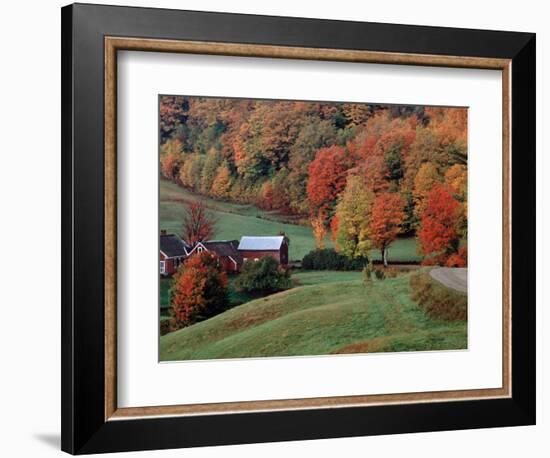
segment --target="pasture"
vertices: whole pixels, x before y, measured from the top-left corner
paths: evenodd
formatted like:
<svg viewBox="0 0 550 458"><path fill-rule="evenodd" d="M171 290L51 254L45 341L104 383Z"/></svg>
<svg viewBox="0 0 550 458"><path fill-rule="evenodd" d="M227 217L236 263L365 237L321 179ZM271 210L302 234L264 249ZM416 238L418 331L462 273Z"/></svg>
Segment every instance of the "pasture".
<svg viewBox="0 0 550 458"><path fill-rule="evenodd" d="M405 274L398 277L364 284L359 272L302 272L293 276L297 286L289 290L251 301L231 309L215 317L161 337L160 342L161 360L189 360L276 356L319 355L326 354L438 350L453 349L463 349L467 347L467 326L465 321L448 322L428 317L411 298L409 279L411 274Z"/></svg>

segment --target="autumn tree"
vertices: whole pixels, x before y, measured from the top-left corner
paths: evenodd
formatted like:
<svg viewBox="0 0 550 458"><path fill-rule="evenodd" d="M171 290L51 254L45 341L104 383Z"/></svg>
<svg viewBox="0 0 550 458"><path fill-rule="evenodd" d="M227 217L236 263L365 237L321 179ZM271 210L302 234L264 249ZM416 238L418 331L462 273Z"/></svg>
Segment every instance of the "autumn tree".
<svg viewBox="0 0 550 458"><path fill-rule="evenodd" d="M387 192L400 194L406 201L406 217L401 227L403 233L412 234L418 227L427 194L435 184L445 182L464 211L458 225L459 236L467 237L467 194L466 190L467 150L467 110L462 108L407 106L385 106L356 103L306 102L175 96L162 96L159 107L161 136L160 169L163 176L197 193L247 204L253 203L263 208L277 211L305 224L308 216L321 232L343 235L346 227L351 231L349 221L334 219L337 204L344 191L348 175L359 176L374 197Z"/></svg>
<svg viewBox="0 0 550 458"><path fill-rule="evenodd" d="M454 197L460 204L460 215L458 223L458 229L462 238L467 238L467 230L468 226L467 222L468 202L467 195L468 197L467 186L467 169L465 165L461 164L455 164L446 171L445 176L445 182L451 191Z"/></svg>
<svg viewBox="0 0 550 458"><path fill-rule="evenodd" d="M180 168L179 173L179 180L183 186L195 190L199 189L200 184L200 179L202 171L204 164L204 155L192 153L190 154L186 154L183 163Z"/></svg>
<svg viewBox="0 0 550 458"><path fill-rule="evenodd" d="M388 247L397 237L400 230L400 226L405 218L404 209L405 203L401 196L395 193L383 193L376 197L373 202L370 218L369 236L374 247L379 249L381 253L384 265L387 266L387 251Z"/></svg>
<svg viewBox="0 0 550 458"><path fill-rule="evenodd" d="M330 223L330 227L331 235L330 234L331 241L335 244L337 251L338 249L337 239L339 227L339 219L337 214L335 214L331 220Z"/></svg>
<svg viewBox="0 0 550 458"><path fill-rule="evenodd" d="M183 217L182 230L182 237L189 245L193 246L198 242L210 239L214 236L215 230L216 220L207 209L205 203L202 201L194 201L185 205L185 212Z"/></svg>
<svg viewBox="0 0 550 458"><path fill-rule="evenodd" d="M338 229L337 242L341 253L351 258L355 257L366 256L371 248L371 244L369 238L369 230L371 207L375 195L368 188L364 180L359 176L349 176L346 187L339 199L336 210L336 214L338 218Z"/></svg>
<svg viewBox="0 0 550 458"><path fill-rule="evenodd" d="M227 309L229 303L228 298L228 281L225 273L219 265L218 257L207 252L194 254L182 264L174 276L170 293L173 318L173 326L176 330L211 317L222 312Z"/></svg>
<svg viewBox="0 0 550 458"><path fill-rule="evenodd" d="M426 162L421 165L415 177L414 181L413 196L417 215L420 217L425 207L426 198L435 185L440 182L440 176L434 164L430 162Z"/></svg>
<svg viewBox="0 0 550 458"><path fill-rule="evenodd" d="M460 247L456 253L451 254L444 264L448 267L467 267L468 260L467 249L467 245Z"/></svg>
<svg viewBox="0 0 550 458"><path fill-rule="evenodd" d="M173 179L178 176L179 170L183 157L183 144L177 139L171 139L161 146L160 153L160 160L161 172L163 176L169 179Z"/></svg>
<svg viewBox="0 0 550 458"><path fill-rule="evenodd" d="M269 174L270 168L270 160L265 156L261 142L261 124L259 119L252 123L249 119L241 125L233 143L234 157L234 161L237 172L241 179L248 181L252 181L257 180Z"/></svg>
<svg viewBox="0 0 550 458"><path fill-rule="evenodd" d="M216 177L219 167L222 163L223 159L220 152L216 148L211 148L205 156L203 166L201 170L200 181L200 191L204 194L210 194L211 192L212 185Z"/></svg>
<svg viewBox="0 0 550 458"><path fill-rule="evenodd" d="M230 194L230 190L232 182L231 176L228 164L224 162L219 166L217 170L216 175L212 184L211 191L212 195L218 198L223 199L228 198Z"/></svg>
<svg viewBox="0 0 550 458"><path fill-rule="evenodd" d="M359 164L357 173L363 177L367 186L372 192L377 193L387 191L389 187L388 175L388 171L386 163L384 159L381 155L369 155L363 160Z"/></svg>
<svg viewBox="0 0 550 458"><path fill-rule="evenodd" d="M444 263L450 255L458 250L459 242L459 238L457 230L457 221L459 217L459 204L453 197L448 187L437 183L427 195L426 204L421 216L420 228L418 235L422 252L425 256L429 257L427 262Z"/></svg>
<svg viewBox="0 0 550 458"><path fill-rule="evenodd" d="M317 151L315 158L309 165L309 176L307 184L307 192L310 209L310 213L314 215L319 215L322 211L328 218L332 217L338 196L342 191L346 185L346 173L350 166L350 158L345 149L339 146L332 146L327 148L323 148Z"/></svg>
<svg viewBox="0 0 550 458"><path fill-rule="evenodd" d="M392 145L384 155L384 160L388 170L388 179L394 181L398 185L400 180L404 177L404 169L402 157L400 149L398 145Z"/></svg>
<svg viewBox="0 0 550 458"><path fill-rule="evenodd" d="M322 148L326 148L335 144L337 131L334 125L331 121L312 116L308 116L303 125L294 143L290 146L288 164L288 174L285 185L291 209L296 213L306 214L309 208L308 204L306 187L308 179L308 169L309 165L313 160L317 151Z"/></svg>
<svg viewBox="0 0 550 458"><path fill-rule="evenodd" d="M373 114L375 110L375 107L371 105L362 103L347 103L342 106L344 115L348 123L352 126L358 126L364 124Z"/></svg>
<svg viewBox="0 0 550 458"><path fill-rule="evenodd" d="M321 249L325 247L325 238L327 231L327 225L326 218L325 214L321 211L318 215L312 215L310 219L313 233L316 243L317 248Z"/></svg>
<svg viewBox="0 0 550 458"><path fill-rule="evenodd" d="M291 199L290 194L288 188L288 181L289 172L287 168L282 168L274 175L271 181L272 185L272 208L280 210L284 212L291 212Z"/></svg>
<svg viewBox="0 0 550 458"><path fill-rule="evenodd" d="M272 182L269 180L263 183L260 190L260 193L257 205L262 208L269 210L273 209L274 203L274 195Z"/></svg>
<svg viewBox="0 0 550 458"><path fill-rule="evenodd" d="M168 140L177 128L186 123L189 105L188 99L182 96L163 96L160 101L159 112L160 123L159 128L160 128L161 144Z"/></svg>

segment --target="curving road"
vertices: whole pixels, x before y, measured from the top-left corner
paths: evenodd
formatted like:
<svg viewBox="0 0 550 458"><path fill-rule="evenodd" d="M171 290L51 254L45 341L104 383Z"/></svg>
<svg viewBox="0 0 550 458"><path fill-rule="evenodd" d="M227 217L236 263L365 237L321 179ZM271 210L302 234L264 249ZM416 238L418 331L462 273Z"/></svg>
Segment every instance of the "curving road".
<svg viewBox="0 0 550 458"><path fill-rule="evenodd" d="M430 275L445 286L458 291L465 293L467 293L467 276L468 268L460 268L438 267L440 268L435 268L430 271Z"/></svg>

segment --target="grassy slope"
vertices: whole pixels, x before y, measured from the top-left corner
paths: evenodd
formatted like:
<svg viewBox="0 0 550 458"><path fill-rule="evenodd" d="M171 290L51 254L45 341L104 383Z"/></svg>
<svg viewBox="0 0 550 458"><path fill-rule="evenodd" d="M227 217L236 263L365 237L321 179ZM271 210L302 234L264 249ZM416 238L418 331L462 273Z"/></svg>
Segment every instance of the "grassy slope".
<svg viewBox="0 0 550 458"><path fill-rule="evenodd" d="M305 272L300 280L306 285L244 304L206 321L161 337L161 360L172 360L307 355L338 353L455 349L466 348L466 322L448 323L428 318L411 299L408 275L373 283L368 286L363 285L359 273L324 272L324 278L315 278L315 273Z"/></svg>
<svg viewBox="0 0 550 458"><path fill-rule="evenodd" d="M275 235L280 231L284 231L290 238L290 251L289 255L291 260L301 260L304 255L315 248L315 241L310 227L286 223L282 221L282 216L274 212L263 211L252 205L237 204L217 201L213 199L200 197L185 189L180 187L169 181L160 179L160 227L171 233L179 233L184 212L182 202L191 201L201 198L208 206L218 219L215 238L228 240L235 239L239 240L242 235ZM389 260L397 262L419 261L420 257L416 253L416 241L412 238L396 240L389 248ZM380 260L380 254L374 249L371 255L374 260ZM332 242L327 238L326 243L327 247L333 247Z"/></svg>
<svg viewBox="0 0 550 458"><path fill-rule="evenodd" d="M352 280L356 280L361 278L361 272L315 271L298 271L293 274L292 279L295 286L300 286L333 282ZM239 305L254 299L253 295L246 293L236 291L233 285L237 278L236 276L229 276L230 289L229 296L230 303L233 305ZM161 315L168 315L169 299L169 291L171 282L171 278L161 278L160 283L160 301Z"/></svg>

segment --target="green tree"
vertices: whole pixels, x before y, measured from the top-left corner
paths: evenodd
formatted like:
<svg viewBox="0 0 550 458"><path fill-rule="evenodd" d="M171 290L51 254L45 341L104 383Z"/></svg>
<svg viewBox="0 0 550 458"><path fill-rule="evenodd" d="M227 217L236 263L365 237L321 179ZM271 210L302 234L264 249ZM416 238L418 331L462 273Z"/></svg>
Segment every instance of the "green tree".
<svg viewBox="0 0 550 458"><path fill-rule="evenodd" d="M235 283L236 290L251 293L271 293L287 289L291 286L290 274L290 270L282 268L275 259L266 256L257 261L249 261L245 262L240 274Z"/></svg>
<svg viewBox="0 0 550 458"><path fill-rule="evenodd" d="M204 161L201 173L200 186L200 191L204 194L210 194L213 182L217 175L218 169L222 162L222 157L220 152L214 148L211 148L208 152Z"/></svg>
<svg viewBox="0 0 550 458"><path fill-rule="evenodd" d="M403 178L404 172L401 153L400 149L397 145L393 145L385 154L384 159L388 169L388 175L389 179L398 182Z"/></svg>

